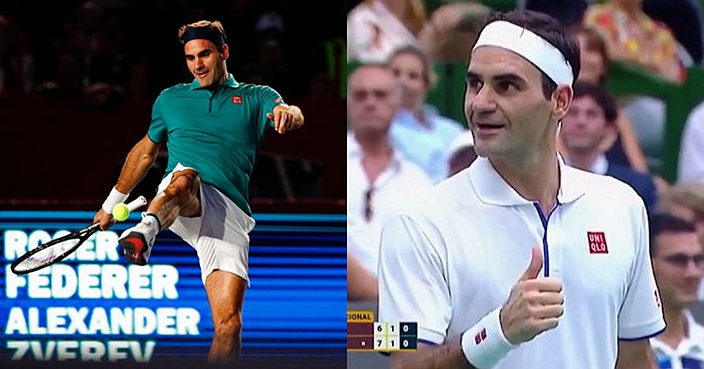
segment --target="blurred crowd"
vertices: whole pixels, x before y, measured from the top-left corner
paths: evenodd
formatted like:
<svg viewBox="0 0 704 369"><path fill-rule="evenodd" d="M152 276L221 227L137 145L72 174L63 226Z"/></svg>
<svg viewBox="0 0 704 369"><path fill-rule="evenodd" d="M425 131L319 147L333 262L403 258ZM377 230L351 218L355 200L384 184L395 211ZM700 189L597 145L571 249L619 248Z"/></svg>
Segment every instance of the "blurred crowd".
<svg viewBox="0 0 704 369"><path fill-rule="evenodd" d="M312 8L287 0L238 1L180 0L105 0L38 3L29 1L7 0L0 3L0 95L39 93L58 98L85 98L98 105L123 96L132 96L153 98L163 89L179 82L188 82L193 78L183 64L182 48L177 39L177 31L181 25L203 19L216 19L222 22L226 31L231 52L228 67L238 81L271 85L289 100L336 92L335 81L330 75L325 43L344 38L340 20L345 11L343 2L324 2L314 8L326 15L317 18L315 27L309 27L305 20Z"/></svg>
<svg viewBox="0 0 704 369"><path fill-rule="evenodd" d="M568 114L563 120L559 140L559 151L566 163L583 170L615 177L631 185L642 198L653 221L651 252L657 277L661 280L666 317L679 323L691 318L688 308L704 296L704 289L695 294L683 290L682 285L699 286L704 268L704 162L704 102L691 112L684 126L679 156L678 179L666 180L643 152L643 138L655 135L663 141L665 125L665 102L648 96L614 96L608 92L609 65L617 61L664 81L678 85L686 82L688 70L702 67L702 3L698 1L642 0L564 1L516 0L516 7L548 13L562 22L579 41L582 69L574 86L575 97ZM388 217L423 188L437 183L469 166L476 157L472 137L466 122L451 119L428 99L437 79L434 67L450 63L467 65L472 47L487 17L493 10L490 1L363 0L348 1L347 26L348 62L355 66L348 79L348 300L354 302L376 300L377 256L382 225ZM659 338L658 357L672 355L682 339L671 341L673 330ZM699 350L704 349L704 336L693 337ZM463 100L464 96L444 96L451 99ZM693 240L699 247L684 247ZM696 318L704 318L701 310Z"/></svg>

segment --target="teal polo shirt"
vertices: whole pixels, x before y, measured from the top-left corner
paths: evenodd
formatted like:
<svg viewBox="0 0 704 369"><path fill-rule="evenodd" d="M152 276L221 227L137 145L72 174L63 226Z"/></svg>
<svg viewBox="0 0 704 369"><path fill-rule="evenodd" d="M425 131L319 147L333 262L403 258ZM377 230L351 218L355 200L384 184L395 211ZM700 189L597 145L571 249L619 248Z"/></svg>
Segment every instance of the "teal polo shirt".
<svg viewBox="0 0 704 369"><path fill-rule="evenodd" d="M195 78L191 84L178 84L163 91L154 102L148 136L155 143L166 143L168 151L168 164L166 173L171 172L178 163L194 169L199 173L201 181L218 189L248 214L251 214L248 190L257 152L266 133L273 128L273 123L266 116L276 105L283 104L283 98L274 90L267 86L239 83L229 74L229 78L214 91L201 87Z"/></svg>

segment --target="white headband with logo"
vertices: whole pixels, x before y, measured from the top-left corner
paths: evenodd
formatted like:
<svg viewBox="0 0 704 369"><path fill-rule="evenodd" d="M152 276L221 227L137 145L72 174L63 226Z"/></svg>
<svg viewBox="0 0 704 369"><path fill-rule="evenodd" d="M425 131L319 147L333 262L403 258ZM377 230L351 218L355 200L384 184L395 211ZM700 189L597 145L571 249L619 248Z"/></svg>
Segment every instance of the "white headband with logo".
<svg viewBox="0 0 704 369"><path fill-rule="evenodd" d="M503 48L518 54L528 60L549 77L554 82L558 85L566 84L571 86L574 80L572 69L560 51L546 40L531 31L509 22L505 21L496 21L485 26L474 46L472 52L482 46L495 46Z"/></svg>

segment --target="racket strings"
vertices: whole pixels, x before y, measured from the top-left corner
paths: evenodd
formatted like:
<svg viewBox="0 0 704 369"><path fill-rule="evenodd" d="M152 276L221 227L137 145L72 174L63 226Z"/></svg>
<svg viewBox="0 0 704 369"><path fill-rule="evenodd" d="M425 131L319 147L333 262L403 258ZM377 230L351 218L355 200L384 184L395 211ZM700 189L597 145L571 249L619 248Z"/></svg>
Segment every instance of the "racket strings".
<svg viewBox="0 0 704 369"><path fill-rule="evenodd" d="M52 262L77 245L81 240L77 238L73 238L54 244L39 251L31 255L15 266L15 270L19 272L30 270L48 264Z"/></svg>

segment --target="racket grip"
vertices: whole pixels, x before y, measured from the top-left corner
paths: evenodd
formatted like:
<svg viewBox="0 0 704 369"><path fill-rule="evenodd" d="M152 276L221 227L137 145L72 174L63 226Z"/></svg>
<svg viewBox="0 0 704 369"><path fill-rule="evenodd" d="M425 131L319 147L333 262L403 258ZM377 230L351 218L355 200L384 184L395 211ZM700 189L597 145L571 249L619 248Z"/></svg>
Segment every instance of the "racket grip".
<svg viewBox="0 0 704 369"><path fill-rule="evenodd" d="M127 204L127 206L130 211L131 212L136 210L146 205L147 203L147 199L143 196L139 196L139 197Z"/></svg>

